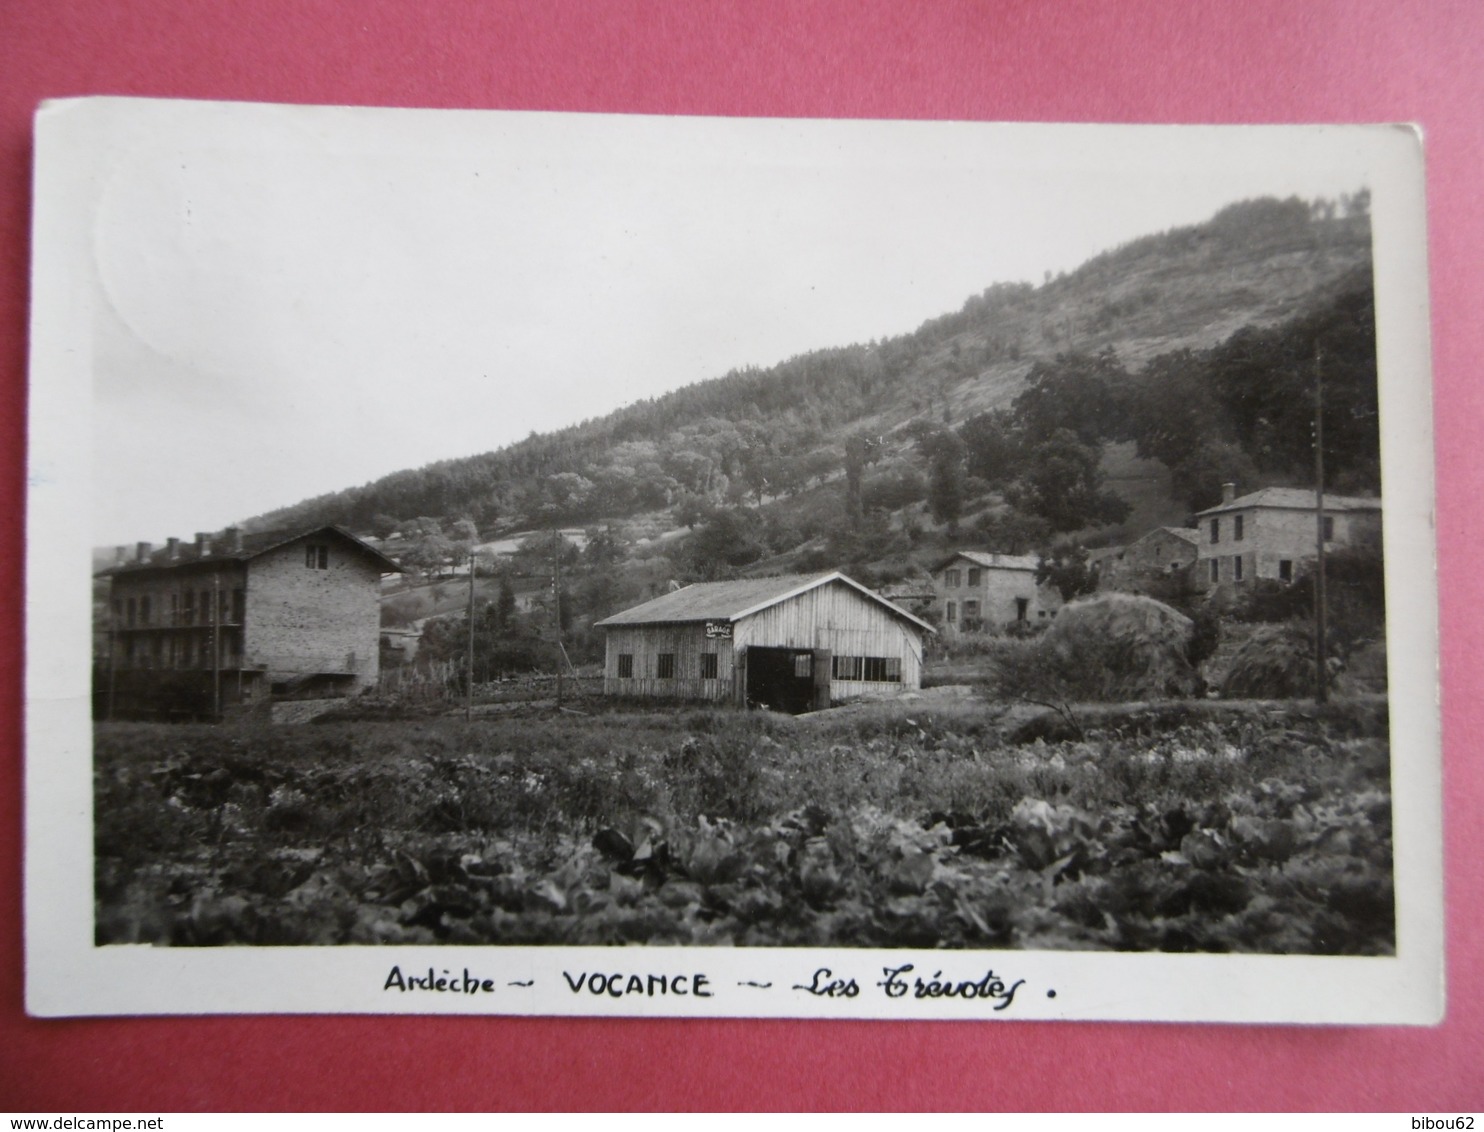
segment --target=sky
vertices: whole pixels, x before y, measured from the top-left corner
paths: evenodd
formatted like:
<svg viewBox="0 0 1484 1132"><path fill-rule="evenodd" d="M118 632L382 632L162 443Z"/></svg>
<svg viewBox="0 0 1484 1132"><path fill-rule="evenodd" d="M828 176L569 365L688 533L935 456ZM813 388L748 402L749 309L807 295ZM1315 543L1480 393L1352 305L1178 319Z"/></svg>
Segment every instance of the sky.
<svg viewBox="0 0 1484 1132"><path fill-rule="evenodd" d="M485 451L745 366L769 366L801 352L906 333L998 281L1040 281L1134 237L1207 219L1227 203L1263 195L1337 198L1370 183L1353 129L997 126L968 123L839 122L313 108L106 101L75 223L87 226L92 383L93 544L185 537L406 468Z"/></svg>

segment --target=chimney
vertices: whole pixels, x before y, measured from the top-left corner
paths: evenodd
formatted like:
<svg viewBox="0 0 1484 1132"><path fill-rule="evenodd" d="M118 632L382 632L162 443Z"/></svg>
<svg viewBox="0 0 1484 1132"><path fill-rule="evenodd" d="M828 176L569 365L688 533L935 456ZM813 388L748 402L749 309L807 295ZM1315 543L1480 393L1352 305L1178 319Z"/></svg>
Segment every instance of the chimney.
<svg viewBox="0 0 1484 1132"><path fill-rule="evenodd" d="M1222 504L1228 504L1234 501L1236 486L1235 482L1226 482L1222 484Z"/></svg>
<svg viewBox="0 0 1484 1132"><path fill-rule="evenodd" d="M152 550L152 543L145 541L139 541L136 547L136 560L141 563L147 562Z"/></svg>
<svg viewBox="0 0 1484 1132"><path fill-rule="evenodd" d="M205 557L211 555L211 542L209 534L205 532L196 532L195 537L195 545L197 550L198 556Z"/></svg>
<svg viewBox="0 0 1484 1132"><path fill-rule="evenodd" d="M122 545L116 547L116 564L121 565L128 561L128 547Z"/></svg>
<svg viewBox="0 0 1484 1132"><path fill-rule="evenodd" d="M242 553L242 536L240 527L232 526L225 529L226 552L232 554Z"/></svg>
<svg viewBox="0 0 1484 1132"><path fill-rule="evenodd" d="M176 536L167 538L167 555L170 561L174 561L178 559L179 551L179 540Z"/></svg>

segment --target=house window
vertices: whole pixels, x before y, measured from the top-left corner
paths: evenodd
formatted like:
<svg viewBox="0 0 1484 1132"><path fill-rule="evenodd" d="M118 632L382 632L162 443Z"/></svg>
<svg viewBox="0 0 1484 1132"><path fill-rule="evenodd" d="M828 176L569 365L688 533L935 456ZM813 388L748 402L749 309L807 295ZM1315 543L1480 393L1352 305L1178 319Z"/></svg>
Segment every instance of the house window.
<svg viewBox="0 0 1484 1132"><path fill-rule="evenodd" d="M700 679L713 680L718 678L718 653L701 653L700 658Z"/></svg>
<svg viewBox="0 0 1484 1132"><path fill-rule="evenodd" d="M957 604L951 601L946 603L946 621L952 623L957 621Z"/></svg>
<svg viewBox="0 0 1484 1132"><path fill-rule="evenodd" d="M957 569L950 569L945 572L945 585L950 588L959 588L961 581L961 572Z"/></svg>
<svg viewBox="0 0 1484 1132"><path fill-rule="evenodd" d="M132 627L136 624L137 610L137 603L135 598L129 598L127 601L127 622L128 626Z"/></svg>
<svg viewBox="0 0 1484 1132"><path fill-rule="evenodd" d="M970 588L976 588L981 585L982 571L978 568L970 568L968 571L968 578L967 583Z"/></svg>
<svg viewBox="0 0 1484 1132"><path fill-rule="evenodd" d="M795 678L804 679L811 678L813 674L813 657L811 653L796 653L793 658L794 674Z"/></svg>
<svg viewBox="0 0 1484 1132"><path fill-rule="evenodd" d="M1220 522L1219 518L1213 518L1210 522L1210 541L1213 545L1220 542Z"/></svg>
<svg viewBox="0 0 1484 1132"><path fill-rule="evenodd" d="M141 625L149 625L151 618L151 600L149 596L140 597L140 609L139 616Z"/></svg>
<svg viewBox="0 0 1484 1132"><path fill-rule="evenodd" d="M1239 582L1243 580L1243 560L1241 555L1233 556L1232 563L1232 572L1233 580Z"/></svg>
<svg viewBox="0 0 1484 1132"><path fill-rule="evenodd" d="M1333 541L1335 534L1334 520L1332 516L1325 516L1323 519L1323 537L1325 542Z"/></svg>
<svg viewBox="0 0 1484 1132"><path fill-rule="evenodd" d="M1281 582L1291 582L1293 578L1293 565L1292 560L1279 560L1278 567L1278 577Z"/></svg>
<svg viewBox="0 0 1484 1132"><path fill-rule="evenodd" d="M1234 528L1233 535L1234 541L1242 541L1244 537L1244 516L1239 514L1234 516L1233 523Z"/></svg>
<svg viewBox="0 0 1484 1132"><path fill-rule="evenodd" d="M113 615L115 626L123 623L123 603L121 599L114 598L112 604Z"/></svg>
<svg viewBox="0 0 1484 1132"><path fill-rule="evenodd" d="M305 546L306 556L306 568L323 570L328 568L328 545L310 544Z"/></svg>
<svg viewBox="0 0 1484 1132"><path fill-rule="evenodd" d="M245 591L241 588L233 589L232 598L232 620L240 625L245 619Z"/></svg>
<svg viewBox="0 0 1484 1132"><path fill-rule="evenodd" d="M179 594L173 591L170 595L170 619L169 623L174 626L179 624Z"/></svg>
<svg viewBox="0 0 1484 1132"><path fill-rule="evenodd" d="M195 615L194 608L194 591L185 591L183 595L183 606L182 623L188 625L193 624Z"/></svg>
<svg viewBox="0 0 1484 1132"><path fill-rule="evenodd" d="M1210 561L1210 581L1214 584L1219 582L1219 559L1213 557Z"/></svg>
<svg viewBox="0 0 1484 1132"><path fill-rule="evenodd" d="M656 674L658 679L673 679L675 674L675 653L662 653L657 655L657 667Z"/></svg>
<svg viewBox="0 0 1484 1132"><path fill-rule="evenodd" d="M1021 622L1026 621L1029 607L1029 599L1024 597L1015 597L1016 615L1016 621ZM1045 616L1044 612L1040 615Z"/></svg>
<svg viewBox="0 0 1484 1132"><path fill-rule="evenodd" d="M633 677L633 654L619 654L617 660L617 677L623 679L628 679Z"/></svg>
<svg viewBox="0 0 1484 1132"><path fill-rule="evenodd" d="M963 609L963 615L966 620L977 619L981 616L980 603L978 600L969 600L964 602Z"/></svg>

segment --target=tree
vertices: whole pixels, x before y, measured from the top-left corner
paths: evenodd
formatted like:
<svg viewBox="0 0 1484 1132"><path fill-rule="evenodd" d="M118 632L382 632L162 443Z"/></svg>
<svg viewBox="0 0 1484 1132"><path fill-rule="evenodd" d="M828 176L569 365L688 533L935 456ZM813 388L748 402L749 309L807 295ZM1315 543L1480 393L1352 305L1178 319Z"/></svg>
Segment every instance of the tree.
<svg viewBox="0 0 1484 1132"><path fill-rule="evenodd" d="M686 540L684 552L691 570L702 579L715 579L756 560L766 553L761 521L756 512L745 507L718 509Z"/></svg>
<svg viewBox="0 0 1484 1132"><path fill-rule="evenodd" d="M1128 376L1111 345L1097 354L1061 353L1052 361L1038 361L1027 376L1028 386L1012 403L1012 415L1026 439L1033 443L1048 439L1060 430L1070 430L1082 443L1090 445L1119 436L1122 430L1118 392L1127 384Z"/></svg>
<svg viewBox="0 0 1484 1132"><path fill-rule="evenodd" d="M1120 522L1130 514L1130 506L1114 493L1104 491L1099 448L1081 441L1071 430L1061 429L1029 449L1022 474L1007 493L1011 502L1020 511L1046 519L1053 531L1059 533Z"/></svg>
<svg viewBox="0 0 1484 1132"><path fill-rule="evenodd" d="M965 448L967 472L997 486L1007 483L1014 478L1018 462L1023 453L1022 438L1010 412L1005 410L997 410L972 416L958 431Z"/></svg>
<svg viewBox="0 0 1484 1132"><path fill-rule="evenodd" d="M1069 601L1076 597L1095 592L1098 582L1098 574L1089 567L1087 552L1080 545L1062 544L1041 557L1036 570L1035 578L1038 585L1050 585L1057 589L1064 601Z"/></svg>

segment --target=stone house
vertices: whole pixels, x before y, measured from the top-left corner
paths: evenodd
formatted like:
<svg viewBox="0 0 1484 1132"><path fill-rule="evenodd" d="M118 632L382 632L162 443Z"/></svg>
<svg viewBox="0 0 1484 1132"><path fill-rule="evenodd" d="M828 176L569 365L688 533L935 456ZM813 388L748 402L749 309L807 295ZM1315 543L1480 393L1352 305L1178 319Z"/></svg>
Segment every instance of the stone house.
<svg viewBox="0 0 1484 1132"><path fill-rule="evenodd" d="M935 632L930 625L838 571L820 575L775 577L695 584L678 589L594 623L606 631L604 694L679 699L729 701L796 713L851 699L888 697L920 688L924 637Z"/></svg>
<svg viewBox="0 0 1484 1132"><path fill-rule="evenodd" d="M1090 562L1095 562L1099 577L1097 589L1146 594L1160 599L1185 594L1192 586L1193 568L1199 556L1200 535L1196 529L1183 527L1159 527L1112 553L1096 560L1089 554Z"/></svg>
<svg viewBox="0 0 1484 1132"><path fill-rule="evenodd" d="M1316 493L1311 489L1270 487L1238 497L1233 484L1225 484L1222 503L1197 514L1198 556L1193 581L1196 588L1206 592L1223 586L1239 587L1256 579L1270 579L1284 583L1293 581L1302 566L1317 557ZM1382 520L1381 499L1324 494L1324 535L1326 552L1373 542L1379 546Z"/></svg>
<svg viewBox="0 0 1484 1132"><path fill-rule="evenodd" d="M230 527L220 538L198 533L193 544L171 538L162 550L140 542L132 555L120 547L116 564L101 572L109 581L106 654L97 676L96 707L101 716L217 718L232 710L282 697L351 695L376 685L379 673L381 578L401 570L390 558L339 527L327 527L246 534Z"/></svg>
<svg viewBox="0 0 1484 1132"><path fill-rule="evenodd" d="M960 551L936 564L931 571L936 596L935 609L946 636L951 638L963 633L998 632L1016 624L1048 621L1062 605L1060 594L1051 586L1037 584L1035 575L1040 561L1035 555L1007 555L975 551Z"/></svg>

